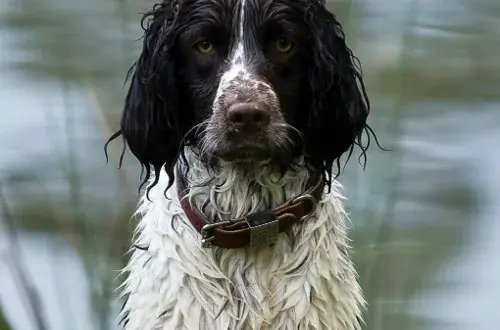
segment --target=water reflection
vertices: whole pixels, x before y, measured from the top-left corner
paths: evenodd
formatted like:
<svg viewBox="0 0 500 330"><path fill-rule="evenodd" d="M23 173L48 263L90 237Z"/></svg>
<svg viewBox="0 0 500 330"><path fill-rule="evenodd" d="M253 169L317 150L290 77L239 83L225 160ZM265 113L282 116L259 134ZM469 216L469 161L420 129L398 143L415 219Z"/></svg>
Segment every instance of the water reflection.
<svg viewBox="0 0 500 330"><path fill-rule="evenodd" d="M500 198L497 188L500 184L500 158L493 147L500 138L499 104L500 62L500 5L492 1L392 1L388 0L350 1L330 1L347 29L348 39L363 63L373 106L372 122L383 144L395 151L383 152L372 149L365 173L354 161L350 163L342 177L353 219L355 256L364 289L370 304L367 320L369 330L427 329L494 329L500 322L500 304L495 298L500 292L500 263L494 256L500 252ZM2 220L0 228L0 309L15 329L36 329L21 286L13 280L12 256L21 261L44 306L42 313L49 329L108 329L113 326L117 303L111 298L118 281L113 280L124 261L132 224L128 219L135 205L138 167L130 155L125 158L124 168L118 172L115 167L121 147L118 143L112 146L112 164L106 166L101 145L118 123L123 97L123 77L139 50L139 12L146 10L152 1L111 0L67 1L54 0L32 1L7 1L0 4L0 46L2 50L0 83L1 137L0 179ZM13 254L6 224L15 225L20 250Z"/></svg>

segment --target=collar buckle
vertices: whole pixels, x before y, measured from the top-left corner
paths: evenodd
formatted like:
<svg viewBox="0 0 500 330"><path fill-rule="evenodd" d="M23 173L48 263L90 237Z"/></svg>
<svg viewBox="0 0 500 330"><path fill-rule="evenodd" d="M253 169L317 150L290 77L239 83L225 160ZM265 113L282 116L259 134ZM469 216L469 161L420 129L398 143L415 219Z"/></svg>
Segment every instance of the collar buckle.
<svg viewBox="0 0 500 330"><path fill-rule="evenodd" d="M201 230L201 234L202 238L201 245L204 248L209 248L213 246L213 241L215 240L215 236L213 234L213 230L222 226L224 226L232 224L232 221L226 220L227 221L222 221L214 223L205 224L202 228Z"/></svg>

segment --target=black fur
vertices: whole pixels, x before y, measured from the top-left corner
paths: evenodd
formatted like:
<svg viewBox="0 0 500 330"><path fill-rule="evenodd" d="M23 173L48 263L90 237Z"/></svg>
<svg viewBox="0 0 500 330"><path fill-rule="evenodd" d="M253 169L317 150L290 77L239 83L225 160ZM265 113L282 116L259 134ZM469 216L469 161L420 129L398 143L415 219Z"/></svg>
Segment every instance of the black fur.
<svg viewBox="0 0 500 330"><path fill-rule="evenodd" d="M303 152L310 164L331 179L333 164L340 170L339 157L347 151L351 154L355 145L360 148L364 157L370 141L370 134L376 138L366 121L369 111L369 102L362 79L358 61L347 46L341 25L320 0L247 0L248 37L246 43L252 53L254 72L270 83L277 94L285 120L300 131L300 136L293 136L294 146L289 159ZM221 75L227 68L226 61L234 44L238 27L239 0L165 0L143 16L144 39L142 52L131 70L131 80L119 131L109 141L121 134L132 152L146 170L145 183L149 178L151 168L155 170L157 180L162 165L169 175L171 186L174 176L174 166L185 146L199 146L200 136L194 127L209 117ZM294 53L286 58L279 58L266 51L266 40L287 33L295 46ZM216 51L212 57L200 57L191 50L197 37L208 35L215 43ZM365 131L367 136L366 142L361 139Z"/></svg>

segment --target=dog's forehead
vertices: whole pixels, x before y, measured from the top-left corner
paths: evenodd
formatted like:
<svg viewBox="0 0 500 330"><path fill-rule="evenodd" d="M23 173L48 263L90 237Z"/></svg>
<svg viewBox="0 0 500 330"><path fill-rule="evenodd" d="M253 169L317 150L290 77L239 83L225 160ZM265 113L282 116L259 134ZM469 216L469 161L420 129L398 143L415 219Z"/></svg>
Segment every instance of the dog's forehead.
<svg viewBox="0 0 500 330"><path fill-rule="evenodd" d="M261 28L265 23L279 21L279 24L288 23L293 24L297 22L301 22L304 17L304 12L310 11L309 3L320 3L322 0L178 0L182 8L178 12L182 17L182 22L188 26L199 26L203 24L222 27L232 36L233 40L238 35L242 28L245 28L246 37L254 33L254 31Z"/></svg>
<svg viewBox="0 0 500 330"><path fill-rule="evenodd" d="M177 5L179 4L184 6L191 11L198 11L203 12L209 9L216 10L216 14L223 14L223 12L229 12L233 14L233 19L239 20L240 16L236 15L237 12L241 13L241 11L247 9L249 14L263 10L274 4L284 3L287 1L281 0L179 0L173 5ZM321 1L319 0L309 0L312 1ZM295 0L287 0L290 1L297 1Z"/></svg>
<svg viewBox="0 0 500 330"><path fill-rule="evenodd" d="M253 12L265 9L273 5L280 5L295 4L299 1L301 6L308 7L308 3L323 6L327 5L325 0L177 0L173 2L173 6L176 7L180 5L185 5L191 9L195 9L204 10L211 7L218 10L220 14L220 9L227 10L234 12L243 10L243 6ZM236 20L240 17L234 16Z"/></svg>

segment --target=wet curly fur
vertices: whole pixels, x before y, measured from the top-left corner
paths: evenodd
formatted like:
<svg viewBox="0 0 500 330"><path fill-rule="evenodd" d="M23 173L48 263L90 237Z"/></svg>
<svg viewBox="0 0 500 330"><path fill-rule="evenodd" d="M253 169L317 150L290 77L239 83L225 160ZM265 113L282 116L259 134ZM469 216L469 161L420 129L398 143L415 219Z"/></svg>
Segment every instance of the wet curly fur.
<svg viewBox="0 0 500 330"><path fill-rule="evenodd" d="M143 16L144 38L142 52L130 72L130 82L120 129L109 141L121 135L145 171L144 183L149 183L138 210L141 219L136 234L133 254L125 272L128 276L124 283L123 295L127 297L122 314L125 328L133 329L360 329L363 300L354 269L348 255L347 218L334 176L340 171L340 156L358 146L363 158L374 134L367 122L369 104L357 60L347 46L341 25L321 0L165 0ZM204 249L199 246L200 237L185 217L172 186L176 180L177 167L191 185L189 197L192 205L213 222L276 206L303 191L311 173L322 172L327 180L325 195L312 216L289 233L283 233L273 246L236 250ZM258 104L266 112L266 124L250 133L236 129L226 115L235 103Z"/></svg>

